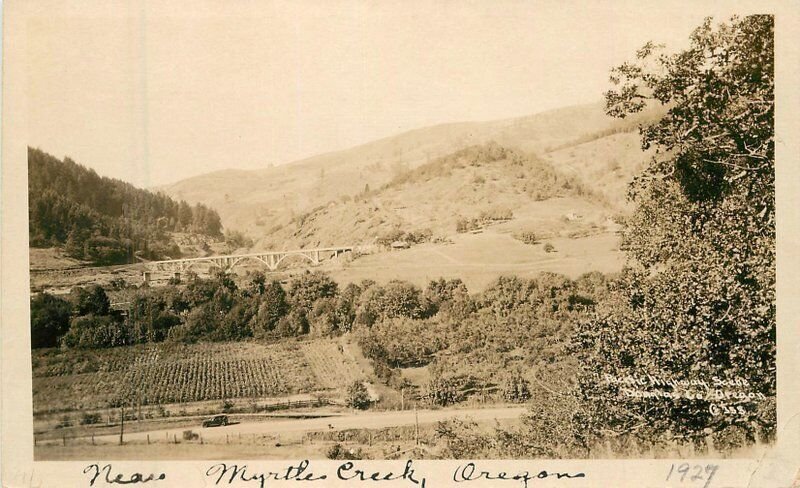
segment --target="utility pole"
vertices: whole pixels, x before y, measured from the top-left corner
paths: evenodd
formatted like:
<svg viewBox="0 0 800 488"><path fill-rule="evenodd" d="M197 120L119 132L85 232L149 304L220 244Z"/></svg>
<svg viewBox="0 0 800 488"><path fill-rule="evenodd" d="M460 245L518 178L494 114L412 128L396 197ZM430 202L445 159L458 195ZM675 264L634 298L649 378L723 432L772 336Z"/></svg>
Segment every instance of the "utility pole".
<svg viewBox="0 0 800 488"><path fill-rule="evenodd" d="M415 420L415 445L419 447L419 424L417 408L416 404L416 402L414 406Z"/></svg>
<svg viewBox="0 0 800 488"><path fill-rule="evenodd" d="M119 444L121 445L123 444L124 426L124 404L121 405L121 409L120 420L121 420L120 425L120 433Z"/></svg>

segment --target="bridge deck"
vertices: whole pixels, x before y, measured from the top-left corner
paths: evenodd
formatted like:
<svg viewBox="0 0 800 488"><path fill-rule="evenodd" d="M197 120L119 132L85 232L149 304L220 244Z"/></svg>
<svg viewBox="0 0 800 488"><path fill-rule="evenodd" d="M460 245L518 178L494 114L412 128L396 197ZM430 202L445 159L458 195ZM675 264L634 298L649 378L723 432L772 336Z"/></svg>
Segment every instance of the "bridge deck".
<svg viewBox="0 0 800 488"><path fill-rule="evenodd" d="M345 252L354 250L354 246L341 246L337 247L316 248L280 251L267 251L254 253L223 255L219 255L191 258L183 258L168 260L146 262L151 265L166 264L199 261L207 261L217 259L229 259L253 257L259 257L271 255L281 256L289 254L301 254L317 252Z"/></svg>

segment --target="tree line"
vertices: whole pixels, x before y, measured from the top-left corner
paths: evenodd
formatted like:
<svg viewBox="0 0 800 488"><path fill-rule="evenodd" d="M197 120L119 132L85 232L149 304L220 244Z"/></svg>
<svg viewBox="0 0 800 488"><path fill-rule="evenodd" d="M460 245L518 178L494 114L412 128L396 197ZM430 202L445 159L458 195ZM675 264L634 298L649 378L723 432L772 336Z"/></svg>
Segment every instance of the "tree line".
<svg viewBox="0 0 800 488"><path fill-rule="evenodd" d="M206 278L191 274L184 283L155 288L144 286L111 291L97 285L75 289L65 298L42 293L31 299L31 334L33 347L102 348L164 341L188 343L203 341L276 340L293 337L330 337L352 332L363 351L372 362L378 378L392 388L405 389L401 369L431 365L433 377L423 390L412 392L420 399L441 406L465 400L477 386L500 387L507 401L525 401L531 397L529 373L543 368L563 376L572 366L565 363L564 342L570 337L574 323L584 317L607 292L609 278L599 273L589 273L574 281L550 272L529 280L511 276L500 277L481 293L470 294L461 279L436 279L423 288L399 279L382 284L367 280L342 286L322 272L305 272L283 283L269 279L260 271L238 277L220 272ZM126 305L112 311L109 294Z"/></svg>
<svg viewBox="0 0 800 488"><path fill-rule="evenodd" d="M171 232L188 232L215 237L221 236L222 224L217 212L201 204L190 205L184 201L176 201L165 195L144 190L119 180L100 176L94 171L66 158L62 161L38 149L28 147L29 223L29 238L31 247L62 246L69 256L99 264L112 264L132 262L137 255L146 258L178 257L180 250L171 237Z"/></svg>

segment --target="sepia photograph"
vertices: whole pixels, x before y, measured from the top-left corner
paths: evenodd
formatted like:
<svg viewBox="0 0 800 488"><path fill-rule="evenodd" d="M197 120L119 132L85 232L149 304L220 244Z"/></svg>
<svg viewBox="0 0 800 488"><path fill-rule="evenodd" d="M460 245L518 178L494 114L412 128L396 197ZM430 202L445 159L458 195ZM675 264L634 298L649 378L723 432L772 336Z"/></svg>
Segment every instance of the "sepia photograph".
<svg viewBox="0 0 800 488"><path fill-rule="evenodd" d="M27 161L20 161L27 227L9 239L27 243L27 275L14 280L30 299L18 305L26 323L14 324L30 346L29 385L33 461L81 461L83 482L121 483L108 461L208 461L207 481L219 485L252 479L225 460L297 460L297 478L316 460L337 462L340 480L358 462L398 460L403 480L416 483L412 462L443 460L684 460L663 473L661 486L717 486L718 460L761 460L780 442L776 278L776 111L799 108L776 106L776 14L726 3L531 2L296 2L233 3L201 1L186 10L150 2L87 2L82 6L32 7L24 20L24 93ZM447 475L453 482L511 480L504 472L480 471L472 461ZM528 473L501 485L528 487ZM549 477L584 477L567 471Z"/></svg>

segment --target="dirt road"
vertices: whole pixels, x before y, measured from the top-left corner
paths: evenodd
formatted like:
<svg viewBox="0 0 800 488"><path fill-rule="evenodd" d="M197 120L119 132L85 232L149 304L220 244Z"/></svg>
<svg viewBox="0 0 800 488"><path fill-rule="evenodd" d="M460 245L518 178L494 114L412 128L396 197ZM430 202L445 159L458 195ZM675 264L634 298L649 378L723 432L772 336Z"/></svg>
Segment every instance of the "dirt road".
<svg viewBox="0 0 800 488"><path fill-rule="evenodd" d="M226 426L203 428L199 425L193 430L202 434L204 439L224 437L228 435L249 434L276 434L299 433L310 431L356 429L364 428L375 429L396 426L414 425L417 415L420 424L427 424L455 417L462 418L469 417L476 421L487 421L517 418L526 411L524 407L497 407L491 408L424 410L415 411L361 412L324 418L279 420L258 422L250 421L245 418L239 423ZM154 439L181 437L184 428L178 429L167 429L125 434L125 440L145 440L147 435ZM97 437L98 440L112 441L119 438L118 434ZM232 414L232 420L237 421L236 416Z"/></svg>

